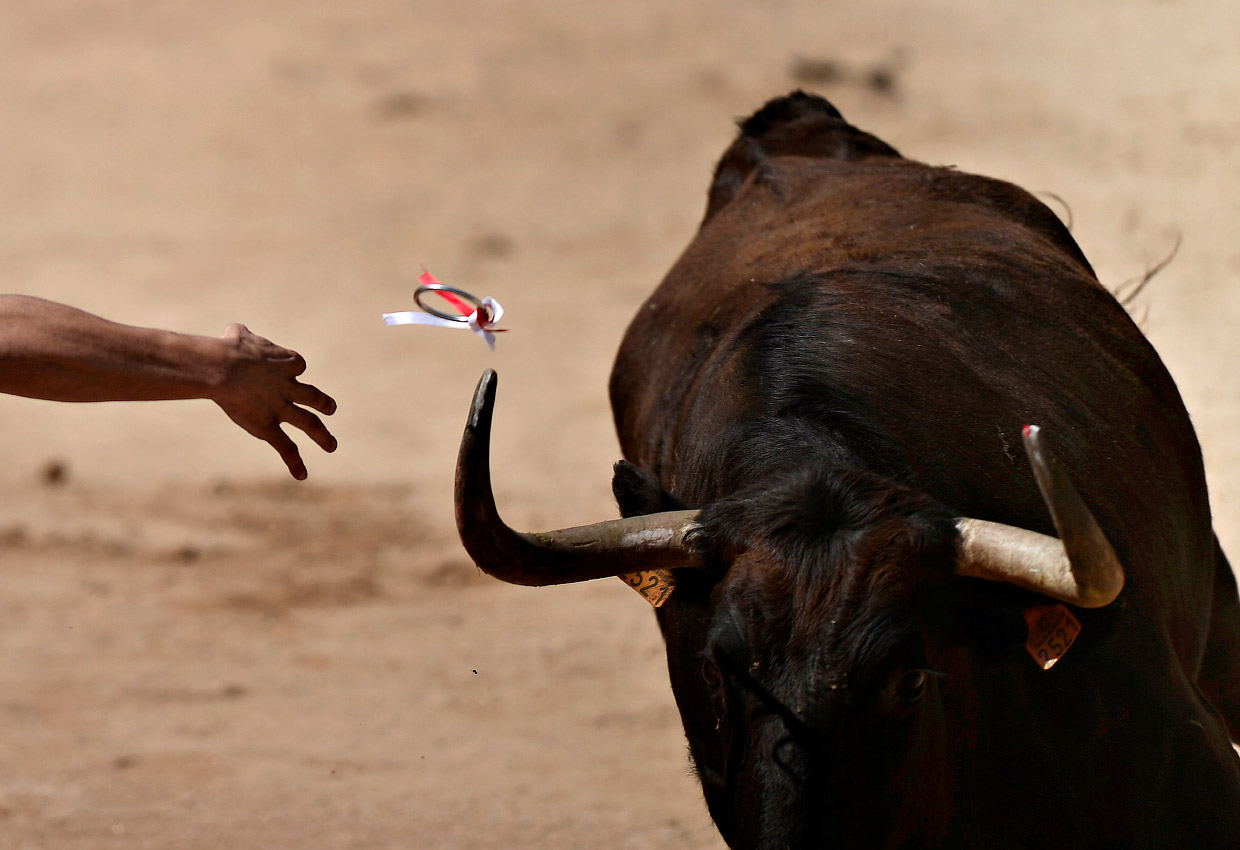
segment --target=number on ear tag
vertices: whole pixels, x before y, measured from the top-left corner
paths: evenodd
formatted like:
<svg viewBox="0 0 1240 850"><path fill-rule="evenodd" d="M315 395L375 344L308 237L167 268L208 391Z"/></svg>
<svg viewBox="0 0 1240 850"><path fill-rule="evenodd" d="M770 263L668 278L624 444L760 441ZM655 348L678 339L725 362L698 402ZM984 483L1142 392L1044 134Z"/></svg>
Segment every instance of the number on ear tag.
<svg viewBox="0 0 1240 850"><path fill-rule="evenodd" d="M1043 670L1049 670L1065 654L1075 641L1081 630L1081 624L1069 609L1061 603L1032 607L1022 612L1029 630L1025 648Z"/></svg>
<svg viewBox="0 0 1240 850"><path fill-rule="evenodd" d="M623 581L635 590L655 608L661 607L671 594L675 586L674 574L669 570L659 569L657 570L646 570L619 576Z"/></svg>

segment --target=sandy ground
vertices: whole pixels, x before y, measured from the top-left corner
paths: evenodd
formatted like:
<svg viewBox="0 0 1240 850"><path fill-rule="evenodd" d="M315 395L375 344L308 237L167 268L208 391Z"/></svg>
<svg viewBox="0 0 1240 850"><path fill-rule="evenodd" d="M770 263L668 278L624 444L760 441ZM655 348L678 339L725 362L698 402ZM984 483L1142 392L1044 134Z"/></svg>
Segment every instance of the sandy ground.
<svg viewBox="0 0 1240 850"><path fill-rule="evenodd" d="M1138 276L1183 240L1178 256L1133 307L1179 382L1204 444L1223 543L1240 553L1240 335L1240 117L1240 6L1229 0L978 3L665 2L206 0L10 0L0 6L0 288L66 301L122 321L214 334L236 320L307 355L310 379L338 398L336 455L306 448L310 482L286 480L277 456L239 431L208 403L69 406L0 398L0 848L720 848L687 764L650 609L618 581L539 591L505 587L479 576L456 544L451 515L451 472L470 393L483 367L500 371L495 470L501 508L516 526L570 525L613 515L608 474L617 455L605 381L623 326L696 229L709 173L738 116L799 84L828 95L850 119L916 158L1009 179L1066 201L1078 240L1110 287ZM381 326L380 312L405 309L422 264L445 280L503 301L511 329L494 354L465 333Z"/></svg>

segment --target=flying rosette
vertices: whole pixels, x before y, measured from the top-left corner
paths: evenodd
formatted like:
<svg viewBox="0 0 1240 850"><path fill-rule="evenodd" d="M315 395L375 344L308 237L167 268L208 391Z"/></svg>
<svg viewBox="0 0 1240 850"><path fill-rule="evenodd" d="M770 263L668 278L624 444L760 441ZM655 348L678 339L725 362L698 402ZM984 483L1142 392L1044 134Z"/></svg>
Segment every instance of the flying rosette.
<svg viewBox="0 0 1240 850"><path fill-rule="evenodd" d="M420 284L414 294L414 299L421 311L407 311L382 314L385 325L425 325L450 328L468 328L486 342L492 351L495 347L495 334L508 330L495 327L505 313L499 302L489 296L480 299L470 293L458 288L443 284L427 271L418 278ZM457 312L447 312L431 306L426 300L433 295L439 297Z"/></svg>

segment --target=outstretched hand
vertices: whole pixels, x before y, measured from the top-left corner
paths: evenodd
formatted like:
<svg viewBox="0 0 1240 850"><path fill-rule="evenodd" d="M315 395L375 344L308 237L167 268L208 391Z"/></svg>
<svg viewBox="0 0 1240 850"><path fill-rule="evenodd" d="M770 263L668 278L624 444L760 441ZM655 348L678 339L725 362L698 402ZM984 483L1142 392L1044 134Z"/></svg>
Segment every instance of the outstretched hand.
<svg viewBox="0 0 1240 850"><path fill-rule="evenodd" d="M232 421L254 436L267 442L275 448L295 479L304 480L308 474L296 444L280 427L281 423L287 423L303 431L326 452L334 452L338 442L318 417L307 408L329 416L336 411L336 402L316 387L296 380L306 370L306 362L301 355L255 334L242 324L230 324L220 338L228 346L228 359L224 380L212 397Z"/></svg>

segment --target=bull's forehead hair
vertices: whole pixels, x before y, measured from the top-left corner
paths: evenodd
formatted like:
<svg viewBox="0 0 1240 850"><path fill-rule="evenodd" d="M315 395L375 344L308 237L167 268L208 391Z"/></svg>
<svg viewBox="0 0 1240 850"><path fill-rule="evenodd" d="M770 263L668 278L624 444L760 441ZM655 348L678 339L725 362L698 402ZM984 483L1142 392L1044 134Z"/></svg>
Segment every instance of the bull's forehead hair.
<svg viewBox="0 0 1240 850"><path fill-rule="evenodd" d="M707 559L730 559L749 549L764 549L777 554L795 574L808 573L807 578L815 580L826 577L823 571L830 568L830 547L846 539L896 533L896 528L911 536L911 542L928 552L955 544L955 514L923 493L864 470L814 463L800 463L766 476L760 484L739 491L702 509L692 541Z"/></svg>
<svg viewBox="0 0 1240 850"><path fill-rule="evenodd" d="M762 485L711 505L702 512L693 541L709 563L728 571L741 560L744 575L732 574L729 582L752 617L784 632L791 648L849 643L857 653L864 650L863 622L855 614L885 610L907 602L911 585L929 571L945 570L957 538L954 514L923 494L862 470L825 467L794 468Z"/></svg>

